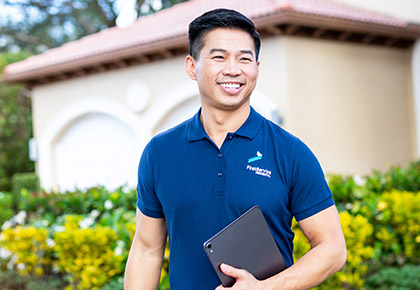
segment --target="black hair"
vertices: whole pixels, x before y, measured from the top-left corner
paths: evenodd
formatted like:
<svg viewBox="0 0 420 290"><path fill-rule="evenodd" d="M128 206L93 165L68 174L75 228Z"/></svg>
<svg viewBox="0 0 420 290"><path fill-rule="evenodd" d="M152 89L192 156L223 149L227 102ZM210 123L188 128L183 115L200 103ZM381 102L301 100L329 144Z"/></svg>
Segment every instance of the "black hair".
<svg viewBox="0 0 420 290"><path fill-rule="evenodd" d="M242 14L234 10L226 9L216 9L207 12L192 21L189 26L188 36L189 38L189 53L194 59L198 59L200 52L204 45L204 39L206 34L212 30L219 28L227 28L238 29L247 32L252 38L254 42L256 57L256 61L258 59L261 43L260 37L252 21Z"/></svg>

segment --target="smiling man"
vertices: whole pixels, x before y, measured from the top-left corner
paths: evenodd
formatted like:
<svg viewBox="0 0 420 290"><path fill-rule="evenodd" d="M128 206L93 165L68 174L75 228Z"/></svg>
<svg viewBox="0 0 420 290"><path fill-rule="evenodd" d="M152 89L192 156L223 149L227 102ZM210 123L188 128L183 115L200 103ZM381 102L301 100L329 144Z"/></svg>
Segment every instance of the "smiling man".
<svg viewBox="0 0 420 290"><path fill-rule="evenodd" d="M223 263L220 268L225 274L235 278L237 283L230 289L307 289L319 284L342 267L346 259L346 247L337 211L319 163L310 150L298 139L264 118L250 106L250 97L256 85L259 72L259 60L260 38L251 20L234 10L217 9L206 13L191 22L189 29L190 52L185 61L187 75L197 82L202 107L193 118L153 138L144 150L139 166L137 224L136 232L127 264L125 278L125 289L157 289L159 281L166 242L168 235L171 250L169 269L171 290L197 290L224 289L206 256L202 246L206 240L254 205L260 206L288 268L282 272L262 281L256 279L244 269L237 269ZM294 264L293 258L293 233L290 227L294 216L311 244L311 250Z"/></svg>

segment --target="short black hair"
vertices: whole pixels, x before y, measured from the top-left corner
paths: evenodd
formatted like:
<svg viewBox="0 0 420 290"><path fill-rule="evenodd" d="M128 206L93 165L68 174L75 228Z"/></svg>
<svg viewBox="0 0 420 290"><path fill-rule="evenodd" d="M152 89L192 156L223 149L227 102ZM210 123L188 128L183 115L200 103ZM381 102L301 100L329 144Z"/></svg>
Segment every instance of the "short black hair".
<svg viewBox="0 0 420 290"><path fill-rule="evenodd" d="M228 28L241 30L247 32L252 38L254 42L256 57L256 61L258 59L261 43L260 36L255 27L254 23L244 15L234 10L226 9L216 9L207 12L192 21L189 26L188 36L189 38L189 53L194 59L198 59L200 52L204 45L204 39L206 34L212 30L219 28Z"/></svg>

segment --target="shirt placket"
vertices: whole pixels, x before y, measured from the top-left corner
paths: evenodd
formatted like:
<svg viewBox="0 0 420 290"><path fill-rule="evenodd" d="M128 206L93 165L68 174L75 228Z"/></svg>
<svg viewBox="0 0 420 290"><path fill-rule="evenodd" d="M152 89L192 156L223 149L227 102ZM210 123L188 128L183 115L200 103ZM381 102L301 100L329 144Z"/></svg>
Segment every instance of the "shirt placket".
<svg viewBox="0 0 420 290"><path fill-rule="evenodd" d="M216 195L225 195L226 183L226 171L225 169L226 155L233 142L234 136L234 134L230 133L229 132L222 146L218 151L217 155L218 159L218 169L216 182L215 191Z"/></svg>

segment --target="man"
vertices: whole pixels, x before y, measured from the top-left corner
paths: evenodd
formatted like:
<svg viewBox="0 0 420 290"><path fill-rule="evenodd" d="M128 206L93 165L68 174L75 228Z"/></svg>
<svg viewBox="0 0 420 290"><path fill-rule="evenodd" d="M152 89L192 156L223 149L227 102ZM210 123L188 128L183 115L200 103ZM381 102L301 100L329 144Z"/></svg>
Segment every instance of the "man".
<svg viewBox="0 0 420 290"><path fill-rule="evenodd" d="M318 162L309 149L299 140L264 118L250 107L250 96L255 87L259 72L259 60L260 38L252 22L240 13L230 10L218 9L206 13L194 20L189 27L190 52L186 59L186 70L189 77L197 82L202 108L193 118L153 138L144 150L139 167L137 227L126 268L125 289L157 289L165 246L168 234L171 252L169 270L171 290L193 290L224 289L206 256L202 246L206 240L254 205L260 206L288 267L281 273L260 282L246 271L222 264L221 269L225 274L235 278L237 283L230 289L308 289L320 283L343 266L346 259L346 247L337 211ZM311 250L294 265L292 256L294 235L290 228L293 215L311 243Z"/></svg>

